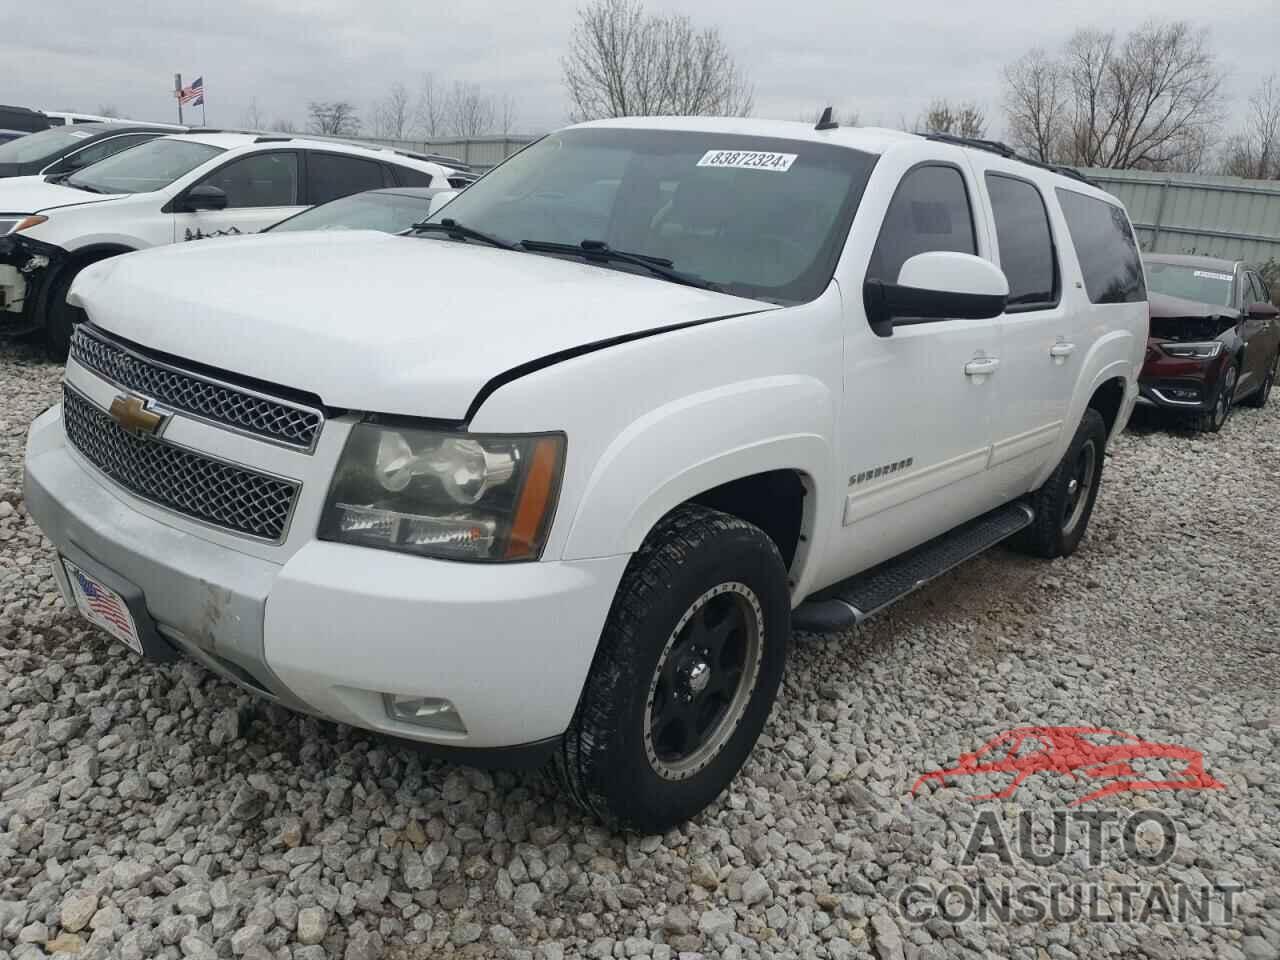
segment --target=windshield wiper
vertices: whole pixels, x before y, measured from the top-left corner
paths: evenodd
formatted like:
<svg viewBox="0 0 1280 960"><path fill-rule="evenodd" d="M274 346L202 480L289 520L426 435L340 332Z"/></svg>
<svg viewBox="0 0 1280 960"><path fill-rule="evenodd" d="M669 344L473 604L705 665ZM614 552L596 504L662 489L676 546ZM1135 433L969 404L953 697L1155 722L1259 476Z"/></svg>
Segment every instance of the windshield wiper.
<svg viewBox="0 0 1280 960"><path fill-rule="evenodd" d="M97 194L105 194L110 192L97 187L85 184L72 182L69 174L66 179L61 179L54 181L47 181L74 188Z"/></svg>
<svg viewBox="0 0 1280 960"><path fill-rule="evenodd" d="M452 238L476 240L504 249L513 250L518 249L518 245L513 244L489 234L461 224L450 218L444 218L439 221L424 221L414 224L411 229L417 232L434 232L445 233Z"/></svg>
<svg viewBox="0 0 1280 960"><path fill-rule="evenodd" d="M576 255L591 260L619 262L641 267L655 275L673 282L708 290L721 291L721 287L696 275L673 269L674 262L667 258L615 250L603 241L585 240L576 245L543 240L526 240L521 242L520 247L530 251Z"/></svg>

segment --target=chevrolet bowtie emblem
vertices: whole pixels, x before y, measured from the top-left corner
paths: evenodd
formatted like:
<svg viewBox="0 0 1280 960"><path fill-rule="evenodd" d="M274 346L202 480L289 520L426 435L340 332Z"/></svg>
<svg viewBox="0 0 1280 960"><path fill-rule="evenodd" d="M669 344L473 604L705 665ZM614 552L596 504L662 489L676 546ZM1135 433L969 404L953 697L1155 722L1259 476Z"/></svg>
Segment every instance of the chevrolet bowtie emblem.
<svg viewBox="0 0 1280 960"><path fill-rule="evenodd" d="M109 413L123 429L135 434L156 434L165 422L167 415L147 409L147 402L141 398L133 395L122 395L116 397L110 404Z"/></svg>

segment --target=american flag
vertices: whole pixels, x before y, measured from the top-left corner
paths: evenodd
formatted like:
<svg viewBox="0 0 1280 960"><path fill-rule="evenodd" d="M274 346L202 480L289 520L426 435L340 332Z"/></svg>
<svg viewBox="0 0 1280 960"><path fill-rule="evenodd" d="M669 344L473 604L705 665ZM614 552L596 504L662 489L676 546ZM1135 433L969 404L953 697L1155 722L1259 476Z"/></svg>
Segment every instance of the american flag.
<svg viewBox="0 0 1280 960"><path fill-rule="evenodd" d="M181 88L177 93L177 97L182 104L199 105L204 105L204 93L202 76L194 80L190 85Z"/></svg>
<svg viewBox="0 0 1280 960"><path fill-rule="evenodd" d="M80 588L92 610L127 634L132 633L130 617L113 596L100 588L77 569L74 574Z"/></svg>

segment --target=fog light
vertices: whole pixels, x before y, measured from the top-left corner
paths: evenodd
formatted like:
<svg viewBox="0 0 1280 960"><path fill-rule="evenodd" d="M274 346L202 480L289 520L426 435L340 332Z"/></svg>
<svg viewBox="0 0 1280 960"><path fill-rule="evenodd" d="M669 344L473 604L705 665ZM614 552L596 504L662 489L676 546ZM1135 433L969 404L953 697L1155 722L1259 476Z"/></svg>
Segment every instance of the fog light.
<svg viewBox="0 0 1280 960"><path fill-rule="evenodd" d="M456 707L448 699L407 695L384 694L384 701L389 718L446 732L467 733L466 728Z"/></svg>

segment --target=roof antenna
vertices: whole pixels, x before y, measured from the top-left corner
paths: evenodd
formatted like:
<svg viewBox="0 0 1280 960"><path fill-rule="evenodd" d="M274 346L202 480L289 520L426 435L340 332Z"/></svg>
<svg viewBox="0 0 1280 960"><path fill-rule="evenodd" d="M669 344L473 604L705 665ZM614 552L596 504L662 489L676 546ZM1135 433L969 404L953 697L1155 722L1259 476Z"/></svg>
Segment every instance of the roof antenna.
<svg viewBox="0 0 1280 960"><path fill-rule="evenodd" d="M833 118L833 107L827 106L823 111L814 129L818 131L838 128L839 124Z"/></svg>

